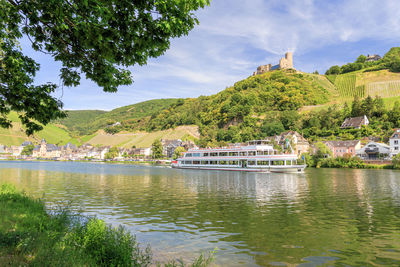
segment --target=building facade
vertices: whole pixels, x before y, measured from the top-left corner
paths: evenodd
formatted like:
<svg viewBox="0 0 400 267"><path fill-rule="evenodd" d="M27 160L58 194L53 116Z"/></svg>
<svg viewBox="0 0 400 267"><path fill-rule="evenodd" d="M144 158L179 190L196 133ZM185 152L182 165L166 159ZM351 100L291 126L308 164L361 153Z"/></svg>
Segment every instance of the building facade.
<svg viewBox="0 0 400 267"><path fill-rule="evenodd" d="M382 143L372 142L370 142L360 149L356 151L356 155L362 159L367 160L374 160L389 159L390 157L390 146Z"/></svg>
<svg viewBox="0 0 400 267"><path fill-rule="evenodd" d="M390 155L392 158L397 155L400 151L400 129L395 129L394 133L392 135L389 140L390 151Z"/></svg>
<svg viewBox="0 0 400 267"><path fill-rule="evenodd" d="M331 150L333 158L347 156L345 155L353 156L351 157L356 156L356 151L360 149L361 149L361 142L358 140L352 140L348 141L328 141L322 142Z"/></svg>

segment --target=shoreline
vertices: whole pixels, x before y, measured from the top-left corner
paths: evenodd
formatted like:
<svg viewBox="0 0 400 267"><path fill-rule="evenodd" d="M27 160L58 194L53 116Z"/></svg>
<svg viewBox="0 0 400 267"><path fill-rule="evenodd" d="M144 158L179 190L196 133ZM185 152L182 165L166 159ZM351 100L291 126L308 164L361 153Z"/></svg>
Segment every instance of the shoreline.
<svg viewBox="0 0 400 267"><path fill-rule="evenodd" d="M159 161L161 160L143 161L121 161L99 160L63 160L41 159L0 159L0 162L5 161L10 161L33 162L68 162L91 163L113 164L128 165L141 165L160 166L171 167L171 160L167 160ZM393 164L384 163L380 164L367 163L361 160L362 165L349 167L345 166L334 166L330 167L326 166L307 166L306 169L310 168L321 169L331 169L335 168L340 169L375 169L379 170L383 169L400 170L400 168L396 168Z"/></svg>
<svg viewBox="0 0 400 267"><path fill-rule="evenodd" d="M13 266L99 266L178 266L175 260L164 263L157 262L153 257L151 247L141 249L142 245L137 242L135 234L131 233L125 228L121 226L115 228L100 219L71 213L68 209L62 208L55 210L48 210L42 200L34 198L19 190L11 184L0 184L0 231L0 259L3 264ZM209 266L214 259L214 252L202 254L191 262L188 266ZM187 266L182 262L179 266Z"/></svg>

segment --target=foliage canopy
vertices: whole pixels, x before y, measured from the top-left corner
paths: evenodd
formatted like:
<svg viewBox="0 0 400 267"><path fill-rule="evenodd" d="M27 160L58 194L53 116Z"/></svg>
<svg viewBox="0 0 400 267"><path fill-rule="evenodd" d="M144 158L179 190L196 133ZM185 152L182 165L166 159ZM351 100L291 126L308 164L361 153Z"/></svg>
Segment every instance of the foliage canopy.
<svg viewBox="0 0 400 267"><path fill-rule="evenodd" d="M161 55L170 47L170 39L187 34L199 22L192 12L209 4L209 0L156 0L142 1L121 0L103 1L97 0L83 1L77 0L65 1L61 0L45 1L21 0L1 0L0 5L0 92L1 96L0 103L0 126L9 127L12 123L4 116L12 110L20 112L20 117L29 135L43 127L39 123L46 124L54 119L64 117L61 102L50 95L56 88L56 84L33 85L34 78L39 66L34 60L24 55L18 47L18 40L25 35L31 41L33 49L50 55L57 61L61 61L60 79L64 86L78 86L82 75L93 81L107 92L116 92L119 86L133 84L131 73L126 67L146 64L147 60Z"/></svg>

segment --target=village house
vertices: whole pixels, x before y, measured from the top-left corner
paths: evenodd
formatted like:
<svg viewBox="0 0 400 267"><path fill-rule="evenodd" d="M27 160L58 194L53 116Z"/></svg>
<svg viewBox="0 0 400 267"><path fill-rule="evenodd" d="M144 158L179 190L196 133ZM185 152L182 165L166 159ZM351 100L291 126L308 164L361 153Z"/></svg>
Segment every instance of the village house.
<svg viewBox="0 0 400 267"><path fill-rule="evenodd" d="M8 148L6 145L0 145L0 154L8 154L9 153Z"/></svg>
<svg viewBox="0 0 400 267"><path fill-rule="evenodd" d="M299 156L304 153L305 153L309 152L310 146L309 142L305 139L302 135L295 131L290 131L282 133L281 134L275 137L275 142L280 145L282 146L286 146L287 141L291 142L292 148L293 148L293 152Z"/></svg>
<svg viewBox="0 0 400 267"><path fill-rule="evenodd" d="M391 136L389 140L390 152L390 157L392 157L392 158L397 155L400 151L400 129L395 129L393 134Z"/></svg>
<svg viewBox="0 0 400 267"><path fill-rule="evenodd" d="M382 57L376 54L372 55L370 55L368 54L365 61L367 62L371 62L380 60L381 58Z"/></svg>
<svg viewBox="0 0 400 267"><path fill-rule="evenodd" d="M390 146L382 143L379 143L371 141L363 147L356 151L356 155L362 159L365 160L373 160L384 159L388 159L390 155Z"/></svg>
<svg viewBox="0 0 400 267"><path fill-rule="evenodd" d="M349 141L327 141L323 142L332 152L332 157L334 158L338 157L342 157L346 155L352 156L352 157L356 155L356 151L360 149L361 149L361 142L358 140L351 140Z"/></svg>
<svg viewBox="0 0 400 267"><path fill-rule="evenodd" d="M167 156L168 158L172 158L174 152L177 147L182 146L182 141L179 139L171 140L165 139L161 139L161 141L163 148L163 155Z"/></svg>
<svg viewBox="0 0 400 267"><path fill-rule="evenodd" d="M359 129L363 126L367 126L369 123L369 122L368 118L364 115L364 116L350 118L346 118L344 122L342 124L340 128L343 129L350 128Z"/></svg>
<svg viewBox="0 0 400 267"><path fill-rule="evenodd" d="M152 152L151 148L149 147L145 148L134 148L130 151L130 155L134 156L135 157L141 156L146 157L150 157Z"/></svg>
<svg viewBox="0 0 400 267"><path fill-rule="evenodd" d="M71 159L73 158L75 153L77 152L78 148L74 145L72 143L68 142L65 146L61 146L60 148L61 152L61 157L65 159Z"/></svg>
<svg viewBox="0 0 400 267"><path fill-rule="evenodd" d="M36 146L35 147L33 150L32 156L38 158L57 158L61 157L61 151L56 145L52 144L48 144L45 139L42 139L40 145Z"/></svg>

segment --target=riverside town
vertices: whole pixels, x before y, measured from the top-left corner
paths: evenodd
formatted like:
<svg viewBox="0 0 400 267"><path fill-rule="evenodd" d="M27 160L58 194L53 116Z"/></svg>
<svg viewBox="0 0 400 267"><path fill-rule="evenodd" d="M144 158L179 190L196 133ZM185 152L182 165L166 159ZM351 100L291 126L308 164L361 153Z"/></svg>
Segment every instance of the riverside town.
<svg viewBox="0 0 400 267"><path fill-rule="evenodd" d="M85 266L158 267L337 266L400 266L400 1L391 0L347 1L273 0L244 1L232 0L105 0L0 0L0 266Z"/></svg>

